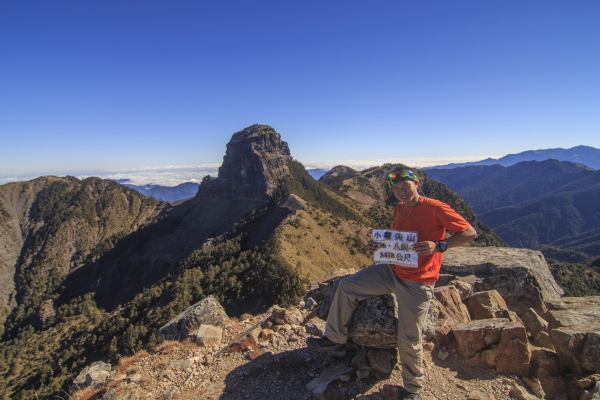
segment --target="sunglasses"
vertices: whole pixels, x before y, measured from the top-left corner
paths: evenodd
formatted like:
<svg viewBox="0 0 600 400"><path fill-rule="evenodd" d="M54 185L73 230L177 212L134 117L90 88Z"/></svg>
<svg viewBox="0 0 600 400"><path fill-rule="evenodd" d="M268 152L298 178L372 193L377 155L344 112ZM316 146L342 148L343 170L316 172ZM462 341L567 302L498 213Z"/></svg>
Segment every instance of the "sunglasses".
<svg viewBox="0 0 600 400"><path fill-rule="evenodd" d="M417 180L417 178L415 174L410 170L403 169L403 170L392 172L391 171L388 175L388 183L390 187L394 185L394 184L407 179L413 180Z"/></svg>

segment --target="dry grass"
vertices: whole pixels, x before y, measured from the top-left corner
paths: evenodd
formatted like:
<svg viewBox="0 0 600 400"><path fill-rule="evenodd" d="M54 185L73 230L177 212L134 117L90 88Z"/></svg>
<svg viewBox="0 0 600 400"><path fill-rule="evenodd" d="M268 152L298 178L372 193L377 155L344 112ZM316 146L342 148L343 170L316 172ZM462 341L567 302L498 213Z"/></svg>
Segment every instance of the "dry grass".
<svg viewBox="0 0 600 400"><path fill-rule="evenodd" d="M353 268L358 270L373 263L372 258L361 253L351 254L350 248L344 242L349 238L354 237L357 233L366 239L368 228L357 223L343 221L338 224L330 214L314 211L310 207L297 212L295 221L285 225L279 238L281 245L281 255L292 265L298 267L300 273L306 276L312 281L317 279L324 274L332 270Z"/></svg>
<svg viewBox="0 0 600 400"><path fill-rule="evenodd" d="M102 390L100 389L85 388L85 389L78 390L78 391L72 394L69 398L72 400L91 400L95 398L99 398L100 397L95 395L99 395Z"/></svg>
<svg viewBox="0 0 600 400"><path fill-rule="evenodd" d="M126 371L131 365L139 361L143 358L149 356L149 353L144 350L141 351L136 353L132 356L124 358L120 360L118 365L116 368L117 372L122 373Z"/></svg>
<svg viewBox="0 0 600 400"><path fill-rule="evenodd" d="M252 319L253 317L253 315L248 313L245 313L241 315L239 319L242 321Z"/></svg>
<svg viewBox="0 0 600 400"><path fill-rule="evenodd" d="M179 346L181 343L177 341L165 341L157 347L156 352L159 353L163 353L171 349L176 346Z"/></svg>

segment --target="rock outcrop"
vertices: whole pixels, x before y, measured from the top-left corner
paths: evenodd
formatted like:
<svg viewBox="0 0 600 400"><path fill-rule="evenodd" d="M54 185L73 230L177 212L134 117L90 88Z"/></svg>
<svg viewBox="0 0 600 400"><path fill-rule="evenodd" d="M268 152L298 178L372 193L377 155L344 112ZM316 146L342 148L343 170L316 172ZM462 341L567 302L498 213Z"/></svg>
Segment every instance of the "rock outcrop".
<svg viewBox="0 0 600 400"><path fill-rule="evenodd" d="M222 165L219 169L217 178L207 177L203 179L198 192L199 197L218 197L233 198L254 201L268 201L274 193L280 180L289 173L288 163L291 159L290 151L286 142L281 140L280 135L270 126L256 124L234 134L228 144Z"/></svg>
<svg viewBox="0 0 600 400"><path fill-rule="evenodd" d="M540 315L544 315L547 311L545 303L550 300L559 298L565 293L555 281L552 276L541 252L525 249L486 247L458 247L448 250L444 255L442 265L442 271L460 276L473 275L477 278L473 284L474 291L479 292L493 290L497 290L505 301L509 309L521 315L531 307Z"/></svg>
<svg viewBox="0 0 600 400"><path fill-rule="evenodd" d="M169 340L183 340L196 333L202 325L209 325L217 327L224 325L229 319L225 311L219 302L211 295L196 303L174 318L158 330L158 336L160 341Z"/></svg>
<svg viewBox="0 0 600 400"><path fill-rule="evenodd" d="M93 363L89 366L83 369L73 382L72 386L72 390L75 391L89 387L94 388L103 384L108 378L111 372L112 368L110 364L100 361Z"/></svg>

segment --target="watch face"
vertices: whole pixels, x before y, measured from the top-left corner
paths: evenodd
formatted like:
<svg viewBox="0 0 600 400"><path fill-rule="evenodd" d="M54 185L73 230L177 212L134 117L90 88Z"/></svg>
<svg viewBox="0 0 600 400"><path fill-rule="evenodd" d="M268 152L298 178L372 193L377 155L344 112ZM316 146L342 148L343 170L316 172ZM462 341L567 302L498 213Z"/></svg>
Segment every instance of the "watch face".
<svg viewBox="0 0 600 400"><path fill-rule="evenodd" d="M442 252L446 251L447 249L447 243L444 241L440 241L439 243L439 247Z"/></svg>

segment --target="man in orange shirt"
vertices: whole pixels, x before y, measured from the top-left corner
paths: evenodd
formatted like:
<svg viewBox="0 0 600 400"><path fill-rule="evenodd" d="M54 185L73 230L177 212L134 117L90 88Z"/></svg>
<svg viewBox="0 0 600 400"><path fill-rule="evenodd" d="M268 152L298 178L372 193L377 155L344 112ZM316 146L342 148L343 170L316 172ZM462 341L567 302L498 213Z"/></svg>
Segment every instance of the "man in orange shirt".
<svg viewBox="0 0 600 400"><path fill-rule="evenodd" d="M307 344L309 348L339 356L345 355L345 344L348 333L348 324L358 301L371 297L392 293L396 295L398 306L398 348L401 361L404 388L402 399L419 400L424 378L421 336L423 325L433 294L433 287L438 278L441 265L442 253L451 247L459 246L472 240L477 236L472 226L444 202L418 195L419 180L411 170L403 169L388 174L388 183L392 192L399 202L395 210L391 230L417 231L419 242L413 246L418 255L418 267L414 268L397 265L375 264L341 280L330 309L323 338L307 338ZM372 254L379 248L372 240L369 244L369 250ZM446 230L452 232L451 236L444 239Z"/></svg>

